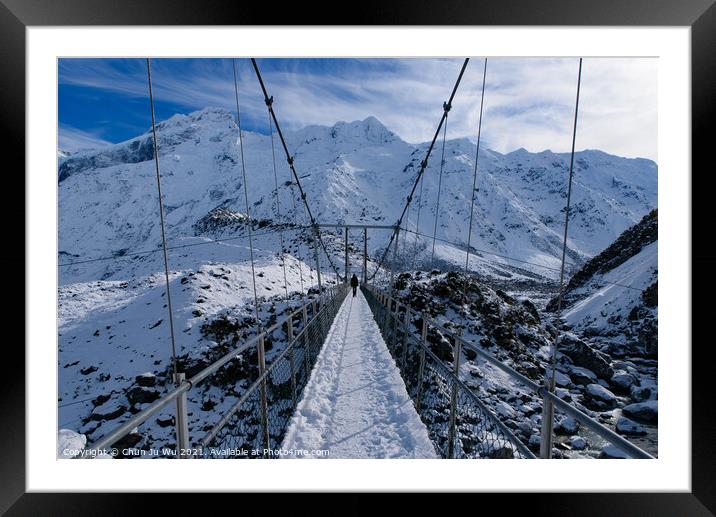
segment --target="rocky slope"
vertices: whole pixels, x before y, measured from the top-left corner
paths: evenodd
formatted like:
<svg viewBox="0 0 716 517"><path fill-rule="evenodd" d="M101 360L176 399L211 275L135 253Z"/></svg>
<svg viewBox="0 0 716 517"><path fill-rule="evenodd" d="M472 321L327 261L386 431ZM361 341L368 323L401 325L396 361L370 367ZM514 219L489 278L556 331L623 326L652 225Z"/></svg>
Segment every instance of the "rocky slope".
<svg viewBox="0 0 716 517"><path fill-rule="evenodd" d="M648 214L637 224L623 232L615 242L590 260L569 280L564 293L564 318L577 334L588 337L605 351L615 356L640 355L655 357L657 353L658 309L658 214L656 209ZM555 311L558 305L558 298L552 298L547 307L547 311Z"/></svg>
<svg viewBox="0 0 716 517"><path fill-rule="evenodd" d="M467 298L463 296L466 278L460 273L419 272L401 274L395 286L402 301L429 315L448 330L460 332L464 338L536 382L542 382L549 363L550 344L557 339L559 343L557 366L557 395L606 425L629 437L652 453L656 453L656 426L658 415L655 367L630 359L614 357L602 351L598 345L569 331L560 331L553 323L551 315L540 312L528 299L511 296L500 290L493 289L471 275L467 280ZM514 433L537 453L539 446L539 433L541 421L541 400L522 385L480 358L473 351L465 350L461 362L461 377ZM599 437L581 428L577 421L557 411L555 431L557 435L555 455L569 457L594 456L609 457L615 454ZM428 332L428 341L432 351L447 365L452 365L453 351L451 338L438 330ZM419 318L413 320L416 336L423 321Z"/></svg>

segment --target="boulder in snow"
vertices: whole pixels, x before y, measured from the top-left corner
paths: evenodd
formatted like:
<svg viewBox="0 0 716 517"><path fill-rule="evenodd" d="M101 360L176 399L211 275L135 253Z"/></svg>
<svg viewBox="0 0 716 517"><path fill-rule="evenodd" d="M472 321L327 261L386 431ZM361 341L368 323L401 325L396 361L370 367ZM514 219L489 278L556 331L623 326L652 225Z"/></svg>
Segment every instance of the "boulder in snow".
<svg viewBox="0 0 716 517"><path fill-rule="evenodd" d="M656 423L658 420L658 400L646 400L648 401L630 404L623 408L623 413L628 416L637 420L650 423Z"/></svg>
<svg viewBox="0 0 716 517"><path fill-rule="evenodd" d="M565 435L574 435L579 428L579 424L575 418L567 416L558 421L554 429L556 434Z"/></svg>
<svg viewBox="0 0 716 517"><path fill-rule="evenodd" d="M638 436L646 434L645 428L639 424L633 421L626 417L622 416L618 420L616 426L616 430L621 434L628 436Z"/></svg>
<svg viewBox="0 0 716 517"><path fill-rule="evenodd" d="M599 459L627 459L631 457L619 448L613 445L609 444L603 447L599 455Z"/></svg>
<svg viewBox="0 0 716 517"><path fill-rule="evenodd" d="M577 435L574 435L569 438L569 444L573 450L583 450L587 447L587 442L584 438Z"/></svg>
<svg viewBox="0 0 716 517"><path fill-rule="evenodd" d="M156 384L156 375L150 372L145 373L135 377L135 381L137 385L144 387L154 387Z"/></svg>
<svg viewBox="0 0 716 517"><path fill-rule="evenodd" d="M68 459L78 455L85 447L87 442L86 436L84 435L68 429L60 429L58 432L57 447L57 459Z"/></svg>
<svg viewBox="0 0 716 517"><path fill-rule="evenodd" d="M583 367L573 366L570 371L570 378L575 384L586 385L597 382L597 377L595 373L588 369Z"/></svg>
<svg viewBox="0 0 716 517"><path fill-rule="evenodd" d="M594 383L588 385L585 390L585 398L584 403L592 409L597 410L614 409L617 405L617 399L615 395L601 384Z"/></svg>
<svg viewBox="0 0 716 517"><path fill-rule="evenodd" d="M595 350L586 343L572 334L567 333L563 337L559 347L559 351L573 360L575 364L579 365L592 371L599 377L606 379L611 378L614 373L609 364L599 352Z"/></svg>
<svg viewBox="0 0 716 517"><path fill-rule="evenodd" d="M611 378L609 382L611 388L618 392L625 393L629 393L631 387L635 385L636 379L630 374L624 370L617 370Z"/></svg>

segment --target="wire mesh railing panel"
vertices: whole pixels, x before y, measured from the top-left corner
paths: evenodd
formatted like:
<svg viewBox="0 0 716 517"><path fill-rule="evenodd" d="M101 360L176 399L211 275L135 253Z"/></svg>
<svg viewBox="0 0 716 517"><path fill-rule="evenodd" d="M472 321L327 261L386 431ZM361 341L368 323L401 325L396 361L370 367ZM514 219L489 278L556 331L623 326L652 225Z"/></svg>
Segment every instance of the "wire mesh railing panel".
<svg viewBox="0 0 716 517"><path fill-rule="evenodd" d="M464 389L457 389L455 436L456 434L453 456L457 458L477 458L506 459L523 458L527 457L519 448L513 437L507 435L506 431L490 413L480 404L472 393Z"/></svg>
<svg viewBox="0 0 716 517"><path fill-rule="evenodd" d="M396 306L395 302L384 305L370 290L365 290L369 304L380 327L386 344L403 378L407 391L439 454L446 458L518 458L534 457L512 432L493 415L469 388L458 379L450 360L438 357L430 348L428 344L416 336L417 329L424 325L422 317L414 319L404 306ZM444 336L441 344L455 350L455 339L451 336ZM429 326L424 329L427 337Z"/></svg>
<svg viewBox="0 0 716 517"><path fill-rule="evenodd" d="M417 406L417 398L419 386L419 380L421 377L420 369L422 360L424 366L425 356L419 343L409 335L406 342L404 359L401 374L406 386L409 395Z"/></svg>
<svg viewBox="0 0 716 517"><path fill-rule="evenodd" d="M297 400L295 369L295 363L293 355L293 346L283 356L275 361L266 378L268 409L269 444L271 448L276 449L280 446L294 411Z"/></svg>
<svg viewBox="0 0 716 517"><path fill-rule="evenodd" d="M428 434L442 457L448 457L448 445L450 406L450 394L452 386L449 381L450 375L439 362L431 360L430 355L426 354L422 380L422 387L420 395L420 404L418 408L418 413L428 430Z"/></svg>
<svg viewBox="0 0 716 517"><path fill-rule="evenodd" d="M232 409L233 414L221 427L202 449L202 458L261 457L281 457L271 452L280 448L296 407L301 398L326 336L345 293L338 291L334 300L324 303L322 307L316 304L316 312L307 310L308 322L305 328L300 323L296 338L292 340L288 347L273 357L263 376L251 385L243 396Z"/></svg>
<svg viewBox="0 0 716 517"><path fill-rule="evenodd" d="M312 365L306 362L308 358L307 351L307 338L305 334L302 334L294 343L294 358L296 381L296 398L297 402L301 400L305 386L306 386L311 373Z"/></svg>
<svg viewBox="0 0 716 517"><path fill-rule="evenodd" d="M254 389L249 389L246 398L229 420L219 431L209 444L201 449L202 458L213 459L253 459L263 457L263 450L265 446L265 438L261 421L261 408L260 391L257 384Z"/></svg>

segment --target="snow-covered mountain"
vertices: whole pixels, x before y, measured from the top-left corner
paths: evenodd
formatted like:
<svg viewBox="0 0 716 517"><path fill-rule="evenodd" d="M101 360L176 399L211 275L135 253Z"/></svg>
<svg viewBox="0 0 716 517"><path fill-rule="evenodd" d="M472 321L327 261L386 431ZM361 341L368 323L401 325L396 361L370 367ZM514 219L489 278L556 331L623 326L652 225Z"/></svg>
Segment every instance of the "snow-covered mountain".
<svg viewBox="0 0 716 517"><path fill-rule="evenodd" d="M153 148L149 132L128 141L94 150L58 154L59 202L59 427L81 431L92 442L169 388L170 353ZM244 132L244 156L252 218L246 216L237 126L230 111L209 108L187 115L177 115L158 124L157 131L169 251L170 281L178 354L185 365L201 364L239 336L215 331L235 327L245 336L252 331L252 297L247 229L253 228L260 313L267 319L277 317L285 308L279 228L283 230L287 287L296 304L302 291L316 285L316 273L307 241L306 216L278 141L275 149L279 188L276 194L270 136ZM427 144L409 145L372 117L360 121L302 128L285 134L311 208L319 222L395 223L424 156ZM507 154L486 150L480 152L472 244L482 257L471 261L471 268L482 273L484 264L496 264L508 272L511 266L532 267L497 255L535 263L534 272L554 278L554 267L558 266L569 155L546 152L533 154L522 150ZM617 158L596 150L577 154L569 244L571 261L582 262L600 251L657 205L657 167L651 160ZM438 238L465 243L476 145L465 139L447 141L443 173ZM190 434L195 438L235 400L236 392L208 384L188 394L191 411ZM440 162L438 144L424 178L419 231L432 236ZM144 443L170 443L173 438L166 414L140 428ZM430 243L411 234L400 240L402 253L409 258L417 252L419 266L428 264ZM436 256L446 266L465 264L462 247L437 243ZM342 236L326 233L326 243L336 265L343 265ZM349 256L356 273L361 267L362 236L357 235ZM368 251L374 253L384 247L389 233L371 232ZM417 194L406 227L415 229L419 198ZM321 256L324 283L334 280ZM276 217L278 202L283 217Z"/></svg>
<svg viewBox="0 0 716 517"><path fill-rule="evenodd" d="M655 208L638 223L621 234L615 242L585 264L570 280L565 290L563 312L565 320L576 332L588 337L612 355L641 354L656 356L657 350L658 290L658 212ZM556 297L548 303L547 310L554 311L557 307Z"/></svg>
<svg viewBox="0 0 716 517"><path fill-rule="evenodd" d="M331 127L311 126L285 134L308 198L319 222L363 222L391 224L397 220L428 144L412 145L403 141L372 116L362 121L340 122ZM79 152L64 158L59 166L60 252L84 259L154 248L160 242L151 134L146 133L131 140L95 151ZM564 153L515 151L504 155L487 149L480 152L472 243L475 249L555 268L559 262L569 156ZM229 214L245 213L237 130L232 113L223 109L208 108L188 115L175 115L157 126L169 240L175 244L204 234L195 224L219 207ZM569 260L578 264L606 247L621 233L657 205L657 165L649 160L620 158L598 151L586 151L576 154L572 214L569 236ZM275 219L276 201L280 202L285 221L292 221L294 201L300 221L305 222L303 209L292 184L286 161L277 142L276 155L280 195L275 195L270 136L248 132L244 133L244 155L253 217ZM446 142L437 237L461 244L465 243L476 146L465 138ZM405 226L414 231L420 206L419 232L432 236L440 166L439 142L429 161L420 198L418 189ZM404 233L405 252L429 259L430 239L418 239ZM437 242L437 259L457 264L464 260L458 246ZM111 277L116 265L104 262L74 272ZM388 234L371 234L371 251L385 245ZM515 265L523 264L483 252L485 260ZM554 277L553 269L537 268L540 273Z"/></svg>

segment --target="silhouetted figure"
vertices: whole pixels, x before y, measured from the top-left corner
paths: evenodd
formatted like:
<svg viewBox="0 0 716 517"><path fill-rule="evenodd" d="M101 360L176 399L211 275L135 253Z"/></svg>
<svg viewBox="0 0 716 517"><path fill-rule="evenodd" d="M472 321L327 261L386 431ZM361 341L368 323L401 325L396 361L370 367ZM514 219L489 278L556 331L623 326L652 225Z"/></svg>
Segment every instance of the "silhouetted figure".
<svg viewBox="0 0 716 517"><path fill-rule="evenodd" d="M358 279L354 273L350 281L350 284L353 290L353 297L355 297L359 283Z"/></svg>

